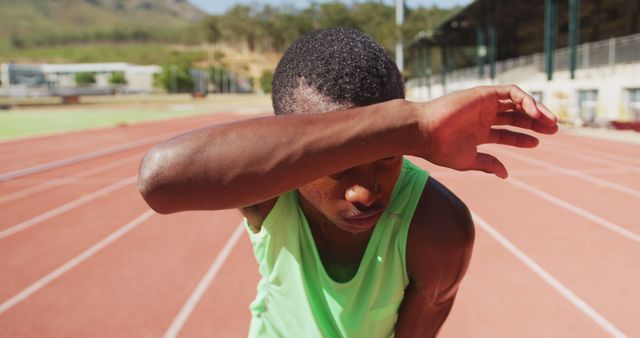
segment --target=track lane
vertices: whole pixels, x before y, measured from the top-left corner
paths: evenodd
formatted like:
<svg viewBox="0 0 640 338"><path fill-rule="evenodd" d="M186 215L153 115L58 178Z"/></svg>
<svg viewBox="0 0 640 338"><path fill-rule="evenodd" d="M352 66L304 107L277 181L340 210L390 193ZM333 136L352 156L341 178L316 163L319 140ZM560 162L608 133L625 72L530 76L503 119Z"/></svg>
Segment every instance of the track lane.
<svg viewBox="0 0 640 338"><path fill-rule="evenodd" d="M86 180L84 184L76 184L72 186L59 186L40 194L36 194L29 197L29 203L24 203L20 200L16 200L8 202L2 205L2 210L10 210L12 211L0 219L0 231L4 231L21 223L28 222L41 216L71 204L78 203L93 198L104 192L114 189L120 189L123 180L129 179L135 181L135 164L129 163L122 167L115 169L106 176L96 176L94 180Z"/></svg>
<svg viewBox="0 0 640 338"><path fill-rule="evenodd" d="M32 167L75 158L88 157L93 153L100 152L108 149L121 147L126 150L128 145L139 143L144 140L148 140L147 146L178 133L205 126L209 124L235 120L241 117L224 114L211 114L150 124L123 128L114 128L104 131L104 135L99 135L88 137L83 133L71 133L65 136L64 143L75 145L71 147L62 146L54 149L40 150L38 143L30 146L22 145L18 141L10 147L18 149L15 154L2 156L7 159L0 164L0 182L14 176L16 171L20 171ZM46 146L51 140L44 138L39 143ZM151 141L155 138L159 140Z"/></svg>
<svg viewBox="0 0 640 338"><path fill-rule="evenodd" d="M132 155L127 155L123 158L113 160L107 163L94 165L93 167L88 169L79 171L61 178L54 178L46 179L42 182L35 183L38 180L30 179L27 181L35 184L17 189L11 193L0 195L0 205L8 202L26 198L34 194L43 192L59 186L68 186L77 184L81 184L88 181L93 181L92 176L112 170L120 166L140 162L143 155L142 153L135 153Z"/></svg>
<svg viewBox="0 0 640 338"><path fill-rule="evenodd" d="M182 338L212 336L234 338L247 337L251 316L249 309L249 305L256 295L259 278L258 266L253 254L252 246L248 236L245 232L217 275L208 288L182 328L177 337Z"/></svg>
<svg viewBox="0 0 640 338"><path fill-rule="evenodd" d="M518 152L504 149L498 149L494 147L492 150L496 154L505 156L513 160L538 168L542 168L569 178L580 180L587 184L594 185L621 193L633 198L640 198L640 190L636 190L627 186L614 183L604 179L601 179L596 176L583 173L567 167L567 163L570 159L565 158L562 165L548 160L541 160L520 154Z"/></svg>
<svg viewBox="0 0 640 338"><path fill-rule="evenodd" d="M444 180L449 187L465 200L467 204L506 237L615 325L630 336L638 336L640 332L636 326L633 313L640 313L640 304L631 304L628 299L635 297L640 299L640 290L636 289L640 282L640 270L629 268L637 265L635 258L640 256L640 245L589 221L545 201L516 187L487 176L485 179L469 179L461 178ZM483 191L491 191L491 198L487 198ZM618 305L625 304L624 308Z"/></svg>
<svg viewBox="0 0 640 338"><path fill-rule="evenodd" d="M227 238L233 230L233 226L218 226L212 222L234 224L239 221L239 213L232 211L216 212L194 212L161 217L153 217L72 270L65 274L0 317L0 327L9 328L4 332L12 337L27 337L45 334L49 337L122 337L161 336Z"/></svg>
<svg viewBox="0 0 640 338"><path fill-rule="evenodd" d="M625 228L635 233L639 233L638 218L631 212L640 201L640 198L634 196L627 193L596 182L591 182L582 178L561 174L549 176L531 176L521 177L512 173L514 178L555 197L559 198ZM536 161L552 164L557 167L569 169L580 168L584 165L584 161L566 156L562 157L557 154L537 149L531 152L531 156L535 156ZM530 161L521 161L522 153L515 157L501 149L489 146L484 148L488 152L505 156L498 156L509 169L515 172L523 170L541 170L546 168L531 164ZM600 170L607 167L599 166ZM606 199L601 198L606 194Z"/></svg>
<svg viewBox="0 0 640 338"><path fill-rule="evenodd" d="M498 242L514 256L538 276L547 284L557 291L560 295L593 321L603 330L608 334L614 337L621 338L628 337L622 331L605 318L570 289L549 273L534 260L521 250L478 215L472 212L472 216L474 221L481 229L489 234L492 238Z"/></svg>
<svg viewBox="0 0 640 338"><path fill-rule="evenodd" d="M212 263L209 268L174 319L169 327L163 336L165 338L174 338L178 336L186 323L191 316L194 310L200 302L206 291L215 280L217 276L241 238L245 235L245 230L242 223L235 228L233 233L226 242Z"/></svg>
<svg viewBox="0 0 640 338"><path fill-rule="evenodd" d="M552 137L553 142L562 144L566 147L577 148L586 153L588 153L592 151L596 153L612 154L612 149L616 149L613 158L625 159L637 164L640 163L640 145L601 138L575 135L570 133L570 132L561 132L557 135Z"/></svg>
<svg viewBox="0 0 640 338"><path fill-rule="evenodd" d="M474 252L469 269L462 283L450 315L443 326L439 338L471 338L484 337L501 338L524 337L570 337L601 338L607 335L591 320L579 312L569 303L563 300L554 290L547 286L532 272L485 232L477 228Z"/></svg>
<svg viewBox="0 0 640 338"><path fill-rule="evenodd" d="M568 305L552 300L553 290L539 290L545 287L540 283L535 282L536 275L528 275L523 267L515 268L508 264L502 264L496 265L495 257L501 258L500 250L505 251L494 243L490 246L495 246L497 254L485 260L480 270L483 275L487 271L494 271L495 275L481 277L470 273L465 280L450 320L445 325L443 336L448 332L447 326L457 325L451 337L476 337L480 336L503 337L512 337L514 332L522 333L518 336L541 336L541 333L549 332L548 336L553 336L560 332L560 336L574 336L579 332L581 337L600 336L598 327L589 326L590 320L583 317ZM249 313L247 307L249 302L255 295L255 288L257 281L257 273L248 240L243 237L227 262L223 267L221 271L205 294L202 300L187 321L179 337L187 337L198 336L212 332L228 332L232 336L245 336L248 326ZM480 177L488 178L488 176L465 173L460 177L468 177L473 179L459 181L457 176L449 176L443 175L443 181L451 180L452 184L460 189L467 188L474 194L479 194L478 199L484 199L483 203L488 204L486 195L482 195L482 187L478 187L478 191L472 191L475 181ZM157 336L162 334L186 299L206 269L206 267L191 277L194 283L183 292L184 298L170 303L176 305L174 311L171 315L167 314L162 318L169 318L164 327L154 331L160 332ZM142 325L152 326L157 321L145 321L139 317L154 315L146 313L150 307L136 306L137 312L129 312L124 301L120 303L128 314ZM75 331L57 330L57 325L35 315L33 320L34 326L48 330L53 327L56 334L60 332L95 332L85 328L79 328ZM119 320L126 328L128 317L120 316L116 319L107 319L108 324L102 325L99 319L93 319L85 322L90 326L103 326L108 329L116 327ZM581 277L594 272L589 270L586 274L581 271L585 262L579 262L578 266L571 268L566 273L573 275L582 283L589 283ZM86 318L90 319L95 317L92 312L96 310L91 307L84 307L86 314L79 314L73 310L70 318L80 322ZM64 306L57 306L51 296L46 296L48 288L41 291L45 296L37 296L49 299L51 307L46 310L67 311ZM618 275L613 275L607 284L596 278L597 287L609 291L612 282L617 283ZM552 249L572 250L574 241L567 241L563 243L552 245ZM617 255L605 251L605 258L596 261L596 266L592 269L597 269L606 264L607 260ZM120 283L119 278L129 281L133 280L138 274L130 273L110 280L115 284ZM584 257L578 254L568 257L563 257L561 264L571 264L571 259L590 259L590 256ZM32 312L36 314L42 307L35 307L21 310L21 314L28 317ZM556 180L555 174L547 174L537 169L538 177L546 177L545 180ZM479 249L477 245L472 262L472 269L476 263L479 252L487 254L486 250ZM102 270L102 276L107 272L115 271L120 274L117 267L107 264L107 269ZM520 193L505 199L521 203L522 199ZM548 252L548 259L546 263L550 262L554 266L553 262L558 252ZM595 169L608 170L606 165L594 168L593 162L587 166L583 162L582 166ZM156 281L143 278L149 288L155 288ZM241 280L235 276L243 276L244 273L254 274L255 282L251 280L251 276ZM79 285L75 279L68 281L57 281L56 283ZM54 314L55 320L64 322L68 319L61 315ZM232 314L244 315L245 320L234 320ZM1 321L4 319L0 315L0 328L11 325ZM161 302L155 303L148 299L148 303L157 307L162 306ZM137 333L144 334L149 331L142 332L140 327L131 329ZM209 256L207 262L202 265L207 267L215 256ZM618 305L628 304L628 300L612 302ZM599 241L601 236L608 237L606 235L598 233L593 241ZM502 210L487 206L491 212L502 212ZM634 308L626 308L631 314L639 312ZM211 311L216 314L216 319L206 316ZM241 301L232 302L240 297L247 300L243 305ZM237 259L244 264L231 264L231 261ZM110 296L112 292L105 292L101 297L106 298ZM144 271L144 266L141 262L137 265L140 270ZM521 171L531 171L531 167L517 169ZM539 228L537 224L525 226L534 229ZM530 176L536 177L536 175L530 175L522 178L529 182ZM149 244L142 240L137 244L143 246ZM549 323L548 327L541 327L540 322ZM236 266L243 266L249 268L241 271ZM503 326L499 327L484 325L490 323ZM491 186L492 195L499 192ZM72 289L71 294L84 295ZM531 210L524 210L522 214L531 214ZM510 186L504 182L496 180L503 186ZM100 301L98 295L92 295L93 299ZM537 230L529 230L528 234L535 234ZM483 310L478 311L479 304L484 305ZM193 222L206 222L207 217L203 217L203 220ZM514 261L512 256L503 261ZM241 249L244 245L247 249L243 254ZM158 293L154 290L143 290L147 292ZM127 264L126 259L121 259L122 264ZM41 299L33 304L43 304ZM449 172L437 169L433 172ZM524 241L532 241L526 235ZM466 290L475 290L470 295ZM100 312L104 316L110 316L105 312ZM582 247L578 247L578 252L585 249ZM511 216L511 222L518 217ZM479 281L477 285L473 284L473 280ZM628 322L633 323L635 319L631 318ZM547 206L536 210L546 210ZM530 276L524 281L522 276ZM465 299L473 299L473 302L465 301ZM607 193L603 192L600 196L604 197ZM554 320L546 322L547 317ZM482 236L478 230L478 239ZM237 293L228 292L237 289ZM217 319L218 317L226 319L226 321ZM217 323L226 326L220 328ZM83 284L90 288L90 283ZM210 216L216 213L205 213ZM159 294L159 299L165 296ZM559 227L566 227L562 223ZM495 294L488 291L495 290ZM462 334L455 330L462 330ZM473 286L467 287L470 282ZM484 303L475 301L484 300ZM226 325L232 328L227 330ZM511 276L510 271L515 271ZM71 307L71 302L66 303ZM562 322L556 327L557 322ZM236 225L236 221L230 225ZM113 245L122 242L120 240ZM559 248L564 244L565 248ZM172 292L165 290L167 294ZM117 291L114 291L118 299ZM57 295L63 297L63 293ZM637 296L633 292L631 296ZM23 319L22 323L28 322ZM511 227L509 222L507 228ZM532 249L528 247L527 252ZM92 258L87 264L94 260ZM153 310L159 312L164 310ZM578 190L574 185L573 189ZM80 279L85 278L79 275ZM133 195L137 195L134 190ZM487 242L491 243L490 238ZM28 331L19 331L23 333Z"/></svg>
<svg viewBox="0 0 640 338"><path fill-rule="evenodd" d="M613 161L621 164L633 166L637 167L640 166L640 159L623 154L609 151L610 152L606 152L602 150L586 149L582 148L578 146L564 143L554 142L548 142L551 144L561 150L568 152L573 152L577 154L583 154L586 152L593 156L597 156L605 160L609 161Z"/></svg>
<svg viewBox="0 0 640 338"><path fill-rule="evenodd" d="M125 136L137 135L139 137L147 137L155 135L152 131L159 132L172 131L172 129L166 127L172 124L174 128L182 129L179 127L189 125L196 121L207 121L216 116L228 116L231 114L225 114L214 113L210 114L204 114L152 121L148 121L119 126L80 130L57 134L49 135L37 136L21 139L0 141L0 154L7 156L14 156L23 153L25 149L35 152L47 152L52 150L65 149L70 150L75 147L91 146L95 149L99 149L103 144L109 141L129 141L133 138ZM82 144L77 143L78 140L84 140Z"/></svg>
<svg viewBox="0 0 640 338"><path fill-rule="evenodd" d="M130 185L112 194L103 196L84 205L20 232L16 233L11 236L0 239L0 293L0 301L7 299L55 268L92 245L108 234L143 212L149 207L137 196L134 185Z"/></svg>
<svg viewBox="0 0 640 338"><path fill-rule="evenodd" d="M609 173L596 171L583 173L585 174L636 190L640 192L640 160L637 165L615 160L604 157L612 155L616 152L615 145L608 145L611 147L607 153L602 153L591 150L584 150L576 151L571 148L560 146L555 142L543 142L540 147L536 149L537 159L543 159L551 164L566 167L566 162L578 164L570 167L572 169L581 164L584 167L610 168L615 171Z"/></svg>
<svg viewBox="0 0 640 338"><path fill-rule="evenodd" d="M141 159L148 147L143 147L138 149L134 149L94 159L71 164L61 168L52 169L24 177L18 178L0 183L0 199L8 195L13 194L26 189L30 189L38 185L41 185L56 180L66 179L71 176L79 174L86 171L98 171L94 173L89 173L90 176L101 173L100 168L112 166L116 162L120 161L126 157L137 155Z"/></svg>

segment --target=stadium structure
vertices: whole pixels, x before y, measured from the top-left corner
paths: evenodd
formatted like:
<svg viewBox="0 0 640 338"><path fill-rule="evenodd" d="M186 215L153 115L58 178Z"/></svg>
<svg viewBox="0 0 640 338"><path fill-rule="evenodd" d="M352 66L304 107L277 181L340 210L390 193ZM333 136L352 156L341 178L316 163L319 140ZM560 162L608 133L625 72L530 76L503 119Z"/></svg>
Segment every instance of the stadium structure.
<svg viewBox="0 0 640 338"><path fill-rule="evenodd" d="M153 89L153 76L160 72L160 67L153 65L145 66L122 63L93 63L71 64L6 64L0 65L0 95L16 97L47 96L90 95L100 95L113 94L116 90L125 93L150 93ZM89 73L94 75L95 83L88 86L80 86L76 84L76 77L77 73ZM117 85L111 84L109 80L115 73L121 73L124 77L124 83Z"/></svg>
<svg viewBox="0 0 640 338"><path fill-rule="evenodd" d="M155 65L137 65L125 63L88 63L66 64L16 64L6 63L0 65L0 95L14 98L56 96L68 98L90 95L139 94L155 93L158 89L154 80L155 76L162 72L162 67ZM210 71L191 68L189 72L193 82L190 90L193 95L202 96L211 92L220 93L249 93L253 91L251 80L226 69L217 69ZM167 91L171 93L178 93L176 74L176 69L171 65L171 86ZM94 82L90 84L77 83L77 76L81 73L87 73L92 75ZM123 82L115 83L110 81L114 75L119 73L122 77Z"/></svg>
<svg viewBox="0 0 640 338"><path fill-rule="evenodd" d="M485 84L516 83L554 111L567 123L640 127L640 0L538 0L518 1L496 0L476 0L445 19L434 30L420 33L405 45L414 58L413 75L407 84L408 98L416 100L428 100L449 92ZM431 62L435 56L443 62Z"/></svg>

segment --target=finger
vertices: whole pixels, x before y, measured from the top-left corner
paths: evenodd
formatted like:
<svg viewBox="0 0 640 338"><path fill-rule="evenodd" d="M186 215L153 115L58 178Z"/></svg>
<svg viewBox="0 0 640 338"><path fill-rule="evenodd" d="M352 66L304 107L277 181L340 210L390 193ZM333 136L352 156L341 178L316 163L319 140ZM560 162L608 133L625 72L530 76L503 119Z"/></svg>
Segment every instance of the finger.
<svg viewBox="0 0 640 338"><path fill-rule="evenodd" d="M510 111L506 112L501 112L497 114L493 125L508 125L531 130L539 133L546 134L553 134L557 132L558 128L557 124L548 125L539 120L534 119L520 111Z"/></svg>
<svg viewBox="0 0 640 338"><path fill-rule="evenodd" d="M504 111L517 110L519 106L510 100L499 100L498 103L498 111Z"/></svg>
<svg viewBox="0 0 640 338"><path fill-rule="evenodd" d="M533 118L539 118L542 112L538 108L534 99L522 89L515 85L502 85L495 87L495 91L497 95L499 100L505 100L510 99L516 104L520 105L525 113Z"/></svg>
<svg viewBox="0 0 640 338"><path fill-rule="evenodd" d="M513 146L521 148L531 148L537 146L539 142L537 138L527 134L516 132L504 129L498 129L492 128L489 132L487 143L493 143L505 145Z"/></svg>
<svg viewBox="0 0 640 338"><path fill-rule="evenodd" d="M540 103L537 103L537 107L542 113L542 117L544 117L540 119L541 122L548 126L552 126L556 125L557 127L557 116L550 111L546 106Z"/></svg>
<svg viewBox="0 0 640 338"><path fill-rule="evenodd" d="M506 168L498 159L491 155L484 153L477 153L475 161L470 169L473 170L479 170L487 173L491 173L501 178L506 179L508 175Z"/></svg>

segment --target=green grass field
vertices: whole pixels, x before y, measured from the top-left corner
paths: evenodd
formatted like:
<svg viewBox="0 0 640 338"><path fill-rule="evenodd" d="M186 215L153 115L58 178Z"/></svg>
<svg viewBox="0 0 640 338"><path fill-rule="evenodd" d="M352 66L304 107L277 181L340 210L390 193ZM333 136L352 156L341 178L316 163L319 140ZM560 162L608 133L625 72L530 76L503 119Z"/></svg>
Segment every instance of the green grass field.
<svg viewBox="0 0 640 338"><path fill-rule="evenodd" d="M196 50L176 50L167 45L148 43L136 43L106 44L91 43L93 44L43 47L24 49L1 49L0 61L4 62L19 61L32 63L43 62L69 62L73 63L94 62L126 62L138 64L190 64L199 60L204 60L208 57L204 51Z"/></svg>
<svg viewBox="0 0 640 338"><path fill-rule="evenodd" d="M125 110L82 110L62 111L58 110L50 111L44 110L42 111L21 112L13 113L4 113L0 114L0 140L8 139L18 137L64 132L99 127L106 127L172 117L186 116L204 112L205 111L185 110L181 111L177 110L151 110L147 111Z"/></svg>
<svg viewBox="0 0 640 338"><path fill-rule="evenodd" d="M186 96L170 96L166 95L144 102L135 98L125 98L118 102L95 102L87 104L68 106L47 106L35 108L20 108L12 110L0 110L0 140L8 140L14 138L66 132L102 127L110 127L147 121L188 116L200 114L225 112L236 113L247 113L268 112L270 108L270 98L251 95L228 95L216 97L210 96L204 100L195 101ZM95 98L100 101L105 98Z"/></svg>

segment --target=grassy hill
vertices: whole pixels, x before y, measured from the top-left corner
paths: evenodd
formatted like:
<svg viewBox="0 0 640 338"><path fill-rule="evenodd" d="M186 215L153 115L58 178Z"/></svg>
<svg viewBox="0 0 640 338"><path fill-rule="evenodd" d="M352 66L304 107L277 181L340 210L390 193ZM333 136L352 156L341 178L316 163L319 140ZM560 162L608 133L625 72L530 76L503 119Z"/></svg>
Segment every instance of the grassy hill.
<svg viewBox="0 0 640 338"><path fill-rule="evenodd" d="M178 39L181 33L185 35L190 26L206 15L186 0L1 0L0 5L0 38L3 42L0 47L27 47L91 41L110 40L145 40Z"/></svg>
<svg viewBox="0 0 640 338"><path fill-rule="evenodd" d="M258 78L267 70L272 70L283 50L302 34L320 28L339 26L355 27L370 35L393 53L396 36L394 17L395 7L378 0L359 0L348 4L344 1L309 2L306 7L262 5L236 5L223 14L207 16L187 0L0 0L0 62L30 63L41 62L125 62L141 64L187 64L205 69L209 66L224 67L242 75ZM407 10L405 24L402 30L405 37L414 37L419 31L432 29L453 10L435 7L419 7ZM414 54L407 52L407 69L412 69ZM436 52L431 60L438 65L440 54Z"/></svg>

